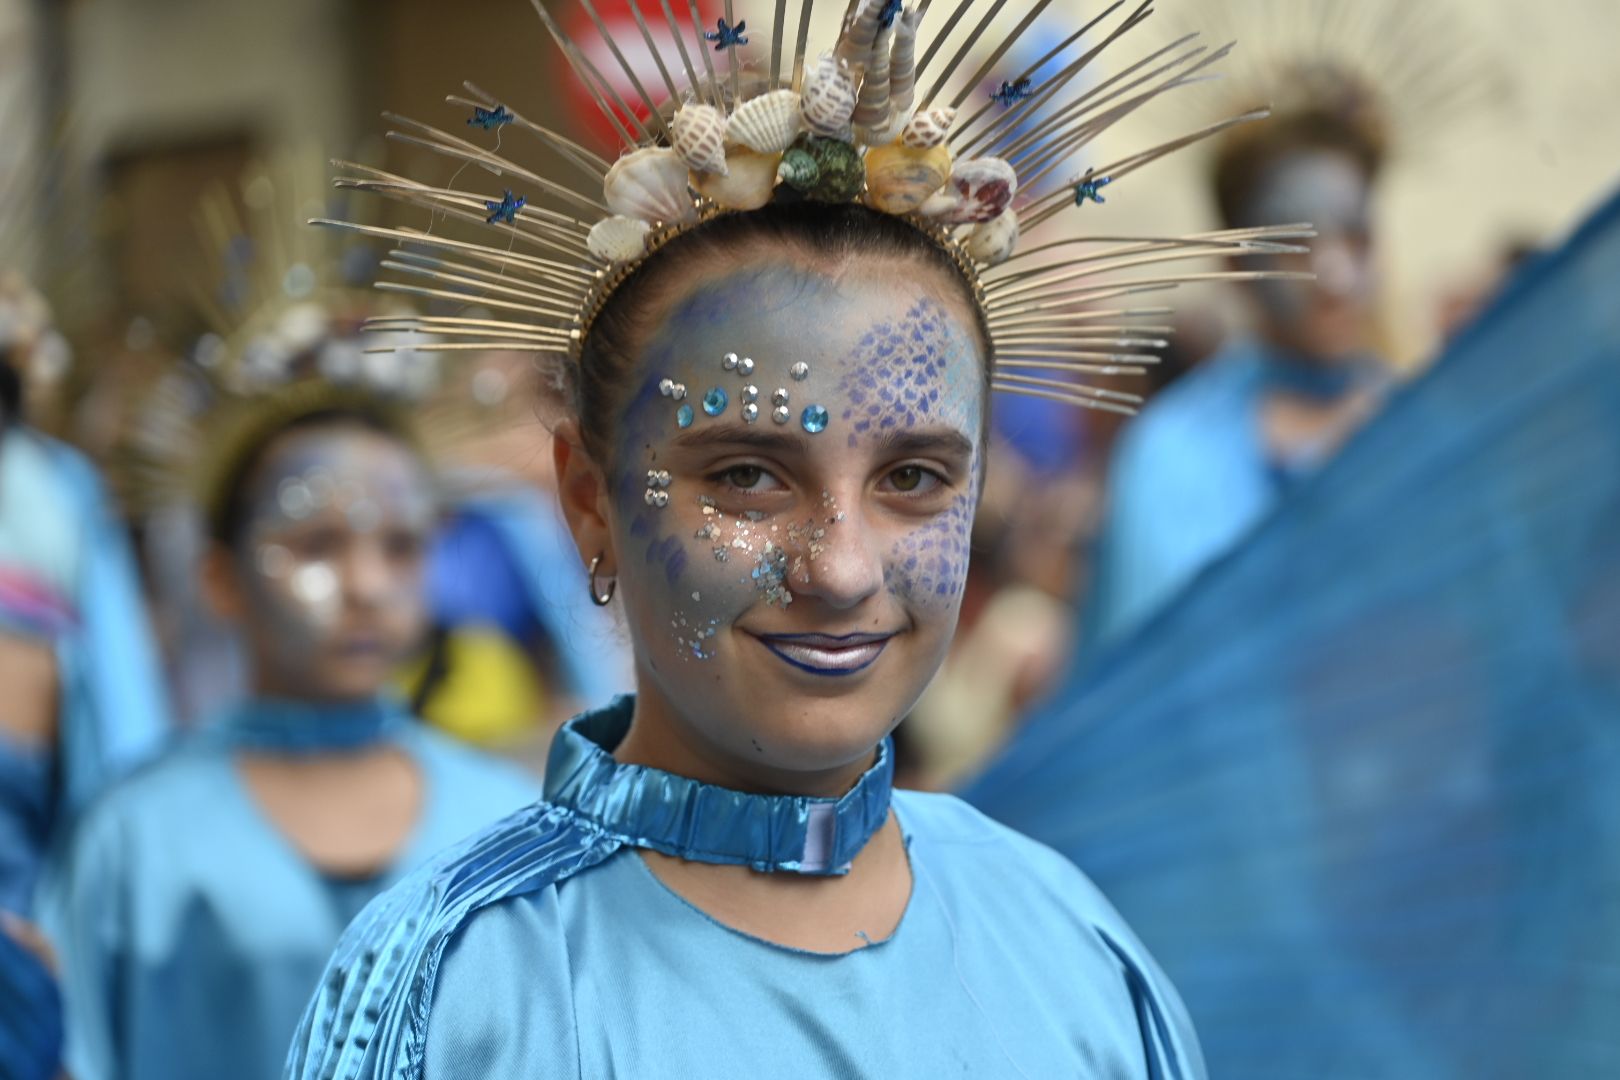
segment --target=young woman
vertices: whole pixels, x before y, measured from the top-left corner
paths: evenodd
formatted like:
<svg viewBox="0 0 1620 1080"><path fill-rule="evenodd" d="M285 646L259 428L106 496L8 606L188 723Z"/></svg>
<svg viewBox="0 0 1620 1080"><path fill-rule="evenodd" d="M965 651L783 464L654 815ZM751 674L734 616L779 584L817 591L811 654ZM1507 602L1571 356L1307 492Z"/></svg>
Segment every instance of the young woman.
<svg viewBox="0 0 1620 1080"><path fill-rule="evenodd" d="M385 173L343 181L491 228L481 243L377 229L431 251L415 263L430 276L530 318L424 317L421 332L568 353L555 453L560 497L597 601L621 603L635 651L637 694L566 724L553 744L543 801L470 840L371 908L339 948L292 1046L292 1077L1026 1076L1192 1077L1203 1073L1195 1035L1174 993L1129 929L1075 867L949 797L893 791L890 734L934 675L954 634L983 472L991 388L1105 405L1130 398L1070 382L1067 375L1120 363L1142 340L1120 324L1131 314L1084 302L1176 280L1155 265L1149 280L1095 287L1088 275L1242 246L1278 234L1123 242L1035 268L1010 261L1020 228L1085 201L1160 150L1053 184L1051 163L1196 68L1201 49L1098 85L1100 116L1060 91L1097 52L1076 33L1046 60L1072 49L1047 94L1014 75L969 119L966 105L989 69L960 80L954 106L915 109L919 9L863 0L822 59L780 57L784 27L722 23L698 47L730 52L729 80L699 81L684 44L679 55L695 88L667 126L656 111L625 134L642 145L614 164L482 97L469 124L536 134L603 187L561 199L554 183L496 197L411 185ZM942 89L997 15L1028 28L1046 5L1038 0L967 25L968 1L941 15L957 56L925 81ZM533 174L456 136L411 124L421 142L510 178ZM591 87L601 72L536 4ZM779 47L757 53L745 90L737 51L750 35ZM613 216L583 230L577 215L602 195ZM1111 41L1146 17L1145 2L1108 32Z"/></svg>
<svg viewBox="0 0 1620 1080"><path fill-rule="evenodd" d="M252 695L161 760L109 792L86 816L54 904L67 1009L68 1067L77 1080L276 1076L301 1010L340 931L369 899L431 854L532 799L536 789L523 774L452 744L419 726L384 690L392 670L423 629L423 549L434 520L433 486L400 418L373 401L318 385L294 386L271 395L214 452L224 462L210 484L207 511L213 546L203 571L211 602L241 633L252 671Z"/></svg>

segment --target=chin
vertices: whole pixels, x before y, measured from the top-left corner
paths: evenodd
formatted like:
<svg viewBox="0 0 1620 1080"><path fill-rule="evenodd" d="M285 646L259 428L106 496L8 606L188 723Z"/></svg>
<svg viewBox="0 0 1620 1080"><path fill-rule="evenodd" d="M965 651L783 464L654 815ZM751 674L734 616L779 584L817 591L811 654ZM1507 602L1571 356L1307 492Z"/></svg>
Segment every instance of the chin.
<svg viewBox="0 0 1620 1080"><path fill-rule="evenodd" d="M756 694L738 713L742 725L729 735L735 753L747 760L784 772L814 773L840 769L866 757L889 733L903 714L889 693L854 692L832 697L787 693L776 688Z"/></svg>

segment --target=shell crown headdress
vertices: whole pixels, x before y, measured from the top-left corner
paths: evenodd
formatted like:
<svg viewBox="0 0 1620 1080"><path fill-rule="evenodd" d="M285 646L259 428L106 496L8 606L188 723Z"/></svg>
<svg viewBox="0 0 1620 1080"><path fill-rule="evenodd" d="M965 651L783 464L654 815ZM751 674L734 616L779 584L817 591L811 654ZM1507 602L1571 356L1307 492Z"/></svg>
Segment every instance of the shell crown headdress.
<svg viewBox="0 0 1620 1080"><path fill-rule="evenodd" d="M1100 60L1153 13L1155 0L1115 0L1023 68L1002 69L1011 50L1052 6L1052 0L852 1L830 50L810 52L816 0L801 0L791 27L788 0L774 0L774 21L763 27L753 11L740 21L729 0L715 30L702 30L695 0L683 22L669 1L628 4L651 64L638 69L590 0L579 3L599 34L601 48L582 49L539 0L530 2L628 151L613 163L472 85L447 100L471 111L472 138L394 115L392 136L501 178L489 193L434 186L349 162L337 186L377 192L474 228L465 240L447 230L373 227L323 219L397 244L384 267L403 276L380 287L489 310L490 318L461 313L374 321L374 328L439 338L416 347L441 353L499 348L579 356L593 321L615 289L662 244L718 214L750 212L778 199L863 204L909 221L952 255L973 288L992 336L994 389L1127 413L1138 396L1085 384L1085 376L1140 373L1164 342L1166 308L1137 306L1136 297L1200 279L1278 276L1276 271L1201 271L1184 266L1189 259L1296 251L1307 225L1220 231L1181 237L1062 235L1033 246L1020 239L1063 213L1090 215L1130 173L1182 147L1266 114L1261 110L1225 119L1138 152L1077 167L1101 134L1157 98L1205 80L1232 46L1210 48L1190 34L1103 72ZM506 129L534 137L563 161L566 176L542 175L499 151ZM746 64L737 51L751 41L769 42L769 59ZM631 89L629 101L597 65L607 55ZM477 139L493 132L494 150Z"/></svg>

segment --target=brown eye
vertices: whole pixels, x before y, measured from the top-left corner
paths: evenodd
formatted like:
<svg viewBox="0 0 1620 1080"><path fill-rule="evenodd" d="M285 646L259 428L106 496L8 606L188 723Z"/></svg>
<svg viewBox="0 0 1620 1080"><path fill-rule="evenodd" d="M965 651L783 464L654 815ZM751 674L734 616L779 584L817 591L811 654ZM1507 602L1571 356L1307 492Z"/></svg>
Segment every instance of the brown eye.
<svg viewBox="0 0 1620 1080"><path fill-rule="evenodd" d="M924 470L916 466L907 466L896 470L890 474L891 482L896 490L904 492L911 492L916 490L922 485L924 477Z"/></svg>
<svg viewBox="0 0 1620 1080"><path fill-rule="evenodd" d="M729 469L725 474L726 481L733 486L746 490L757 487L764 475L764 470L758 466L744 465Z"/></svg>

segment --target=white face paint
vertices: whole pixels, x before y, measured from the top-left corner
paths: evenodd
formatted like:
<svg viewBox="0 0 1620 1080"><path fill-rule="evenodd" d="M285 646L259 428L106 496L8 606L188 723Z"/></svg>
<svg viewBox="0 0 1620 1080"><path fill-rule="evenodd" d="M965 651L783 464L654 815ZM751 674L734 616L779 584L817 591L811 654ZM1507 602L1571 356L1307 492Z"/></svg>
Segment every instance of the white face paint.
<svg viewBox="0 0 1620 1080"><path fill-rule="evenodd" d="M273 684L281 693L317 698L368 696L376 692L417 639L425 622L422 580L425 549L435 516L431 487L415 457L399 441L354 425L336 423L292 432L274 440L255 474L239 567L251 609L245 627L262 683Z"/></svg>

